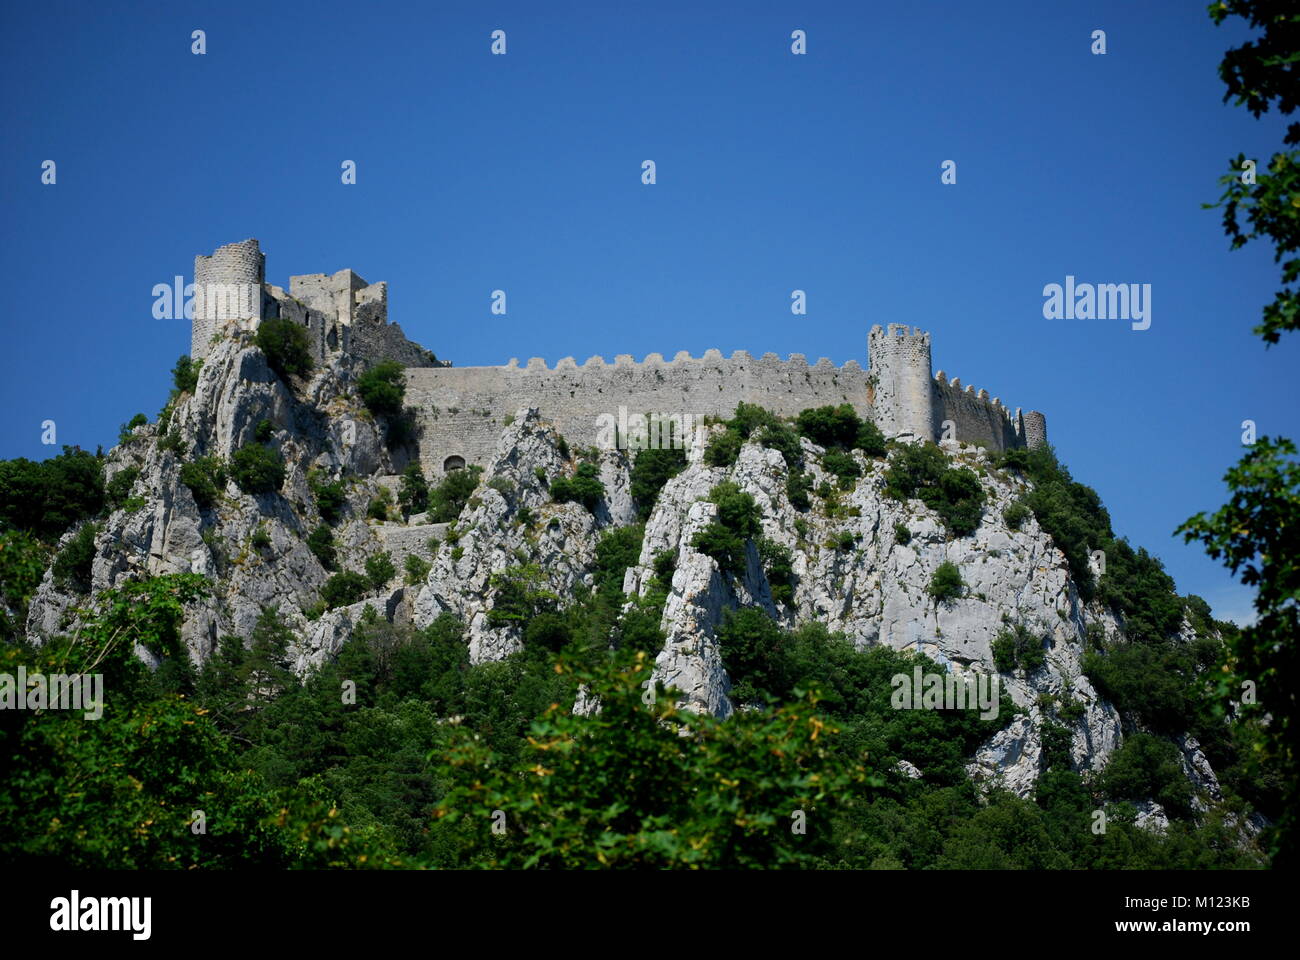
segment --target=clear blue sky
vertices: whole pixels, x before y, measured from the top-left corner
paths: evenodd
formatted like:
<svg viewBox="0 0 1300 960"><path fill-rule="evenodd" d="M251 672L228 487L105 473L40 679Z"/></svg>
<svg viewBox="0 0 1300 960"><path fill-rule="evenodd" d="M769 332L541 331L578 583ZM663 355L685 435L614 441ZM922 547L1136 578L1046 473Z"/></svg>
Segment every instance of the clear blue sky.
<svg viewBox="0 0 1300 960"><path fill-rule="evenodd" d="M1266 351L1250 330L1278 283L1269 249L1229 252L1216 211L1204 211L1230 155L1269 156L1281 142L1282 121L1223 104L1217 61L1246 31L1210 23L1203 2L696 3L269 3L7 4L0 18L4 140L0 148L5 284L0 457L45 457L40 422L55 419L60 443L110 447L121 423L140 410L154 418L166 399L171 364L190 344L187 322L152 319L152 285L192 272L193 255L254 235L263 243L270 281L346 267L390 284L390 314L415 340L462 366L546 357L746 350L864 362L870 325L905 321L933 332L935 368L1048 417L1050 438L1077 478L1099 489L1119 531L1163 558L1182 591L1203 594L1221 617L1247 614L1250 595L1199 550L1170 535L1188 515L1223 502L1222 472L1240 455L1240 421L1253 418L1261 433L1298 436L1294 341ZM1069 273L1083 281L1152 283L1153 324L1142 333L1122 321L1042 319L1043 287ZM807 290L808 317L790 315L790 291ZM488 312L494 288L508 292L508 316ZM790 32L807 30L808 55L791 55ZM508 54L491 56L489 33L506 30ZM940 185L940 163L957 161L958 185ZM1108 54L1090 54L1092 30L1106 30ZM191 30L206 30L207 54L191 55ZM340 184L342 161L357 161L358 184ZM39 183L45 159L57 161L57 185ZM640 184L644 159L657 162L657 185Z"/></svg>

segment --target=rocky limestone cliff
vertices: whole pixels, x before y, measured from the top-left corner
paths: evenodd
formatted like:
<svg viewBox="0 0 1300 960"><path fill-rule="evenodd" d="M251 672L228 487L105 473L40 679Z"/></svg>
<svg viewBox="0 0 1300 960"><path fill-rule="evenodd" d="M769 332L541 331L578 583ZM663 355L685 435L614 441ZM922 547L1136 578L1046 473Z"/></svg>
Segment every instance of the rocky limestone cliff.
<svg viewBox="0 0 1300 960"><path fill-rule="evenodd" d="M245 334L213 345L194 391L175 402L165 433L176 442L160 447L160 426L146 425L108 455L106 474L138 467L129 507L113 511L97 534L92 586L99 591L135 576L194 571L212 580L214 597L187 618L183 635L194 659L204 659L224 634L248 635L262 607L276 605L300 639L296 662L301 672L337 653L368 606L386 620L423 627L447 611L465 622L472 662L501 659L522 644L520 626L493 626L491 576L517 564L535 564L563 605L579 586L592 586L596 544L607 529L635 522L627 456L619 451L602 452L598 467L607 496L593 513L577 503L553 503L544 480L573 472L559 437L537 410L521 410L501 432L499 444L474 496L452 527L390 527L366 519L366 504L405 466L405 455L387 450L382 431L350 391L361 367L342 355L290 390ZM729 469L692 463L664 487L646 525L639 562L627 570L623 589L631 596L650 590L655 556L670 550L677 560L661 623L667 639L657 657L657 676L691 708L725 716L736 708L715 635L726 608L758 605L787 629L818 620L862 648L877 644L924 653L949 670L995 673L991 642L1008 621L1021 622L1049 640L1043 668L1001 676L1004 688L1022 712L978 750L968 769L974 779L1028 795L1040 770L1043 697L1072 698L1083 707L1072 727L1072 759L1078 769L1099 769L1123 739L1119 717L1080 671L1087 622L1113 636L1124 629L1107 608L1083 605L1064 556L1031 518L1015 531L1002 520L1003 510L1024 493L1025 480L995 469L975 447L947 451L977 472L987 497L982 521L973 535L955 538L921 501L900 502L884 495L884 461L853 452L864 472L832 517L817 500L806 513L793 508L786 493L787 468L781 453L749 442ZM307 480L313 470L323 477L347 479L347 502L334 529L340 569L360 570L367 556L388 548L400 572L406 552L422 552L432 565L422 584L404 587L401 577L352 606L319 613L319 591L329 575L304 540L320 520ZM725 479L752 495L760 509L763 536L791 550L794 570L793 600L777 604L752 540L742 575L730 576L690 541L716 514L708 492ZM287 467L280 492L249 496L230 481L217 505L201 509L180 477L181 462L209 454L226 458L249 442L264 419ZM49 571L30 607L29 632L46 636L73 623L78 598L58 589ZM1192 739L1182 741L1186 774L1208 800L1219 796L1214 772ZM968 587L963 597L937 604L925 589L943 561L955 563ZM836 481L817 464L822 450L804 439L805 461L815 484ZM909 543L896 542L899 523L911 532ZM269 537L269 546L252 546L259 528ZM1143 814L1158 824L1163 818L1158 809ZM430 548L426 534L437 531L440 542Z"/></svg>

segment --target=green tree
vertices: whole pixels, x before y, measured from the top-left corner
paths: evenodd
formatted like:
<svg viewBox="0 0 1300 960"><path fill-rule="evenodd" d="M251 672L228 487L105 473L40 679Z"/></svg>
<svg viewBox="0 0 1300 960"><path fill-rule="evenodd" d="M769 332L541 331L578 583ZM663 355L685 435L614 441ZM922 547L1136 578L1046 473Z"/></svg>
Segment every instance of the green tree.
<svg viewBox="0 0 1300 960"><path fill-rule="evenodd" d="M191 492L197 505L201 508L211 507L219 500L226 481L225 467L220 458L213 456L205 456L182 464L179 473L179 479Z"/></svg>
<svg viewBox="0 0 1300 960"><path fill-rule="evenodd" d="M61 585L70 586L81 593L87 593L91 591L93 561L96 554L95 540L99 530L94 523L85 523L63 547L56 556L52 569L55 580Z"/></svg>
<svg viewBox="0 0 1300 960"><path fill-rule="evenodd" d="M660 492L669 480L686 468L685 450L668 448L645 449L637 453L630 472L630 492L637 507L639 521L643 522L649 518Z"/></svg>
<svg viewBox="0 0 1300 960"><path fill-rule="evenodd" d="M310 372L313 366L306 329L288 318L273 317L260 320L254 343L264 353L271 368L282 378L286 380L292 376L303 376Z"/></svg>
<svg viewBox="0 0 1300 960"><path fill-rule="evenodd" d="M927 588L927 592L934 600L936 604L941 604L960 597L965 588L959 569L956 565L949 561L943 561L936 569Z"/></svg>
<svg viewBox="0 0 1300 960"><path fill-rule="evenodd" d="M550 494L556 503L571 502L578 502L590 511L594 511L605 495L605 489L599 477L599 468L594 464L587 461L578 465L572 478L558 478L550 483Z"/></svg>
<svg viewBox="0 0 1300 960"><path fill-rule="evenodd" d="M342 479L328 481L322 480L313 470L308 479L309 487L315 499L317 508L322 520L330 524L337 523L341 516L343 508L346 504L346 486Z"/></svg>
<svg viewBox="0 0 1300 960"><path fill-rule="evenodd" d="M401 414L403 408L405 387L404 367L400 364L392 361L385 361L374 365L361 374L357 382L357 393L371 413L377 416L393 417Z"/></svg>
<svg viewBox="0 0 1300 960"><path fill-rule="evenodd" d="M49 560L49 548L31 535L22 530L0 531L0 641L12 641L24 633L29 599L35 592L40 583Z"/></svg>
<svg viewBox="0 0 1300 960"><path fill-rule="evenodd" d="M1211 206L1224 208L1223 227L1235 250L1254 240L1266 240L1274 246L1274 263L1281 263L1283 287L1263 310L1263 322L1253 330L1270 345L1278 343L1282 333L1300 327L1300 301L1295 285L1300 278L1300 257L1293 256L1300 248L1300 208L1293 200L1300 195L1300 150L1277 151L1265 167L1252 178L1246 175L1247 157L1243 152L1229 162L1229 172L1219 180L1226 188L1219 203ZM1257 119L1275 106L1279 113L1290 116L1300 102L1295 76L1296 64L1300 56L1300 17L1289 0L1218 0L1208 6L1211 17L1218 26L1230 16L1240 17L1263 34L1226 52L1218 71L1227 88L1223 99L1247 108ZM1283 141L1288 146L1300 145L1300 122L1291 122ZM1239 216L1249 225L1243 229Z"/></svg>
<svg viewBox="0 0 1300 960"><path fill-rule="evenodd" d="M101 459L76 447L64 446L61 454L38 463L22 458L0 461L0 525L26 530L47 542L57 541L66 530L80 521L97 515L104 508L105 496Z"/></svg>
<svg viewBox="0 0 1300 960"><path fill-rule="evenodd" d="M1258 685L1258 708L1242 703L1244 717L1266 710L1270 721L1248 726L1257 758L1276 770L1283 785L1282 812L1270 839L1275 867L1297 863L1297 799L1300 792L1296 752L1297 608L1300 591L1296 562L1296 520L1300 513L1300 479L1295 462L1296 446L1288 439L1263 437L1225 477L1233 498L1210 518L1198 513L1179 528L1187 540L1200 540L1213 558L1220 559L1248 585L1256 587L1256 622L1232 639L1220 693L1236 709L1244 682ZM1243 170L1246 155L1239 153L1220 182L1227 188L1221 198L1224 230L1234 250L1255 239L1273 244L1275 262L1282 264L1282 288L1263 309L1263 322L1253 330L1270 346L1300 324L1300 311L1295 284L1300 278L1300 205L1300 151L1277 151L1252 185ZM1300 59L1300 15L1287 0L1217 0L1208 10L1216 25L1235 15L1263 33L1225 53L1218 72L1226 87L1224 99L1246 107L1257 118L1274 107L1288 117L1300 102L1295 81L1296 64ZM1286 146L1300 145L1300 122L1291 122L1283 141ZM1243 229L1238 218L1243 213L1248 226Z"/></svg>
<svg viewBox="0 0 1300 960"><path fill-rule="evenodd" d="M326 570L333 570L336 564L336 550L334 538L331 529L323 523L315 527L309 535L306 542L308 547Z"/></svg>
<svg viewBox="0 0 1300 960"><path fill-rule="evenodd" d="M692 538L692 546L717 561L722 570L738 573L744 570L746 561L745 543L761 534L760 514L754 497L733 483L728 481L717 485L710 491L709 500L717 506L715 518Z"/></svg>
<svg viewBox="0 0 1300 960"><path fill-rule="evenodd" d="M1296 804L1300 794L1296 747L1298 662L1300 654L1300 469L1293 441L1260 437L1254 447L1224 476L1232 499L1213 514L1198 513L1179 528L1187 541L1200 540L1211 557L1222 561L1245 585L1256 588L1254 603L1256 621L1229 638L1228 655L1219 684L1220 702L1247 718L1267 714L1269 721L1250 725L1257 763L1275 767L1284 786L1284 811L1277 825L1274 847L1276 864L1296 863Z"/></svg>
<svg viewBox="0 0 1300 960"><path fill-rule="evenodd" d="M418 461L411 461L403 471L398 499L405 517L424 512L428 509L430 496L429 487Z"/></svg>
<svg viewBox="0 0 1300 960"><path fill-rule="evenodd" d="M245 494L255 494L271 493L279 490L285 478L285 466L280 454L270 447L255 443L240 448L231 456L231 476Z"/></svg>
<svg viewBox="0 0 1300 960"><path fill-rule="evenodd" d="M946 456L936 445L927 443L904 445L895 452L885 473L886 495L899 500L919 499L938 514L952 533L958 536L968 536L977 529L983 514L984 492L978 478L970 469L950 467Z"/></svg>
<svg viewBox="0 0 1300 960"><path fill-rule="evenodd" d="M481 474L481 468L474 466L464 469L454 470L446 474L444 478L431 492L429 510L431 522L451 522L457 519L478 485Z"/></svg>
<svg viewBox="0 0 1300 960"><path fill-rule="evenodd" d="M478 738L459 734L446 754L457 779L435 813L455 828L465 864L484 867L563 868L737 868L814 866L831 850L828 811L853 804L859 791L875 783L860 760L842 759L833 748L838 729L819 714L811 698L770 713L743 713L725 721L675 708L673 698L662 691L647 705L654 660L640 652L607 667L577 670L561 661L557 668L588 687L601 703L600 711L582 716L557 703L532 725L526 752L515 763L503 764ZM495 810L505 811L507 830L501 837L492 831ZM797 835L790 826L801 815L807 832Z"/></svg>
<svg viewBox="0 0 1300 960"><path fill-rule="evenodd" d="M369 585L366 576L352 571L342 571L331 576L321 588L320 592L321 598L330 609L342 606L346 606L359 602L366 594Z"/></svg>
<svg viewBox="0 0 1300 960"><path fill-rule="evenodd" d="M174 388L173 397L186 393L192 393L196 391L199 374L203 361L193 361L189 355L181 355L172 370L172 376Z"/></svg>
<svg viewBox="0 0 1300 960"><path fill-rule="evenodd" d="M387 552L380 552L368 558L365 563L366 578L373 589L379 590L385 587L396 574L396 568Z"/></svg>

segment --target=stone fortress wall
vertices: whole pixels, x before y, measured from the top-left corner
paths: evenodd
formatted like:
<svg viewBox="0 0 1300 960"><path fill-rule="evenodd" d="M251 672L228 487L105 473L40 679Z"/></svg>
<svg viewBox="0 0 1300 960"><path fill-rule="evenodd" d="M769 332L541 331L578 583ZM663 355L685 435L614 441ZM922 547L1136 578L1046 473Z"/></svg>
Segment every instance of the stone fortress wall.
<svg viewBox="0 0 1300 960"><path fill-rule="evenodd" d="M523 407L537 407L572 446L598 446L602 427L632 415L729 418L742 400L790 417L810 407L848 403L889 437L981 444L993 450L1046 444L1046 417L1035 411L1012 413L997 399L941 372L932 375L930 334L901 324L871 327L867 340L869 370L851 358L840 367L823 358L811 365L801 353L782 360L771 352L757 358L742 350L726 357L713 348L698 359L680 351L671 361L652 353L639 363L622 354L611 364L595 355L579 366L571 356L550 367L540 358L493 367L452 367L404 336L399 326L387 321L387 283L369 284L352 270L290 277L289 291L264 283L265 259L255 238L222 247L195 260L196 299L190 356L202 359L215 335L231 322L255 328L262 318L279 316L305 326L314 358L320 364L343 352L372 363L390 359L406 366L406 401L416 415L419 459L429 478L468 465L485 465L494 457L504 421ZM226 292L223 296L202 296L205 287ZM255 290L256 296L235 296L240 291Z"/></svg>
<svg viewBox="0 0 1300 960"><path fill-rule="evenodd" d="M714 349L697 359L682 351L670 362L653 353L639 363L621 354L611 366L597 355L580 366L570 356L551 368L538 357L521 367L515 359L505 366L407 370L407 400L418 418L420 459L426 475L438 476L450 465L486 464L492 458L504 419L524 406L537 406L571 445L595 446L603 417L620 418L620 406L630 414L690 415L729 418L740 401L758 404L787 417L812 407L849 403L863 417L873 420L887 436L939 441L945 437L945 420L953 423L948 435L960 443L976 443L997 450L1046 442L1046 425L1041 413L1011 414L998 399L931 372L930 335L895 323L884 329L875 325L868 335L869 370L853 359L838 367L825 358L812 365L799 353L783 361L771 352L756 359L743 350L726 357Z"/></svg>

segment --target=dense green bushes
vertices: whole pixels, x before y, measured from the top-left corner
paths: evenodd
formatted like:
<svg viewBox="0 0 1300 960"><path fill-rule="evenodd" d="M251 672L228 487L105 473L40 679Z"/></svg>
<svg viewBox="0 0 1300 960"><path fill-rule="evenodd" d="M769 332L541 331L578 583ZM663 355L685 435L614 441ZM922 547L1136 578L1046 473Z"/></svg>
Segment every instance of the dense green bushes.
<svg viewBox="0 0 1300 960"><path fill-rule="evenodd" d="M992 651L995 664L998 670L1003 673L1010 673L1019 668L1023 669L1027 674L1032 673L1044 665L1046 658L1042 638L1035 635L1019 622L1000 631L992 643Z"/></svg>
<svg viewBox="0 0 1300 960"><path fill-rule="evenodd" d="M0 525L25 530L47 542L54 542L75 523L98 514L104 506L105 496L102 463L93 455L74 447L64 446L61 454L37 463L23 458L0 461Z"/></svg>
<svg viewBox="0 0 1300 960"><path fill-rule="evenodd" d="M274 317L261 319L254 340L255 344L266 356L269 366L284 379L309 373L313 366L306 329L293 321L284 318Z"/></svg>
<svg viewBox="0 0 1300 960"><path fill-rule="evenodd" d="M379 590L385 587L396 574L396 568L388 552L380 552L368 558L365 562L365 568L366 578L371 588Z"/></svg>
<svg viewBox="0 0 1300 960"><path fill-rule="evenodd" d="M862 420L850 404L842 404L838 406L826 406L801 411L796 420L797 431L828 451L834 449L843 450L858 449L873 457L885 456L886 450L885 437L871 420Z"/></svg>
<svg viewBox="0 0 1300 960"><path fill-rule="evenodd" d="M322 523L316 526L311 532L306 540L307 546L326 570L333 570L336 564L336 548L332 532L326 524Z"/></svg>
<svg viewBox="0 0 1300 960"><path fill-rule="evenodd" d="M1051 536L1056 546L1065 554L1074 580L1082 597L1090 600L1096 587L1089 565L1089 550L1103 548L1112 541L1110 518L1095 491L1074 481L1064 466L1059 463L1052 448L1045 446L1033 449L1013 448L1004 452L999 461L1001 468L1019 471L1035 486L1023 499L1024 504L1032 511L1040 527Z"/></svg>
<svg viewBox="0 0 1300 960"><path fill-rule="evenodd" d="M471 466L464 469L450 471L432 491L429 498L429 512L431 522L451 522L456 520L477 487L482 471L481 467Z"/></svg>
<svg viewBox="0 0 1300 960"><path fill-rule="evenodd" d="M346 503L346 484L340 479L330 481L324 480L312 470L308 477L308 485L314 497L321 519L327 523L334 524L340 519L343 507Z"/></svg>
<svg viewBox="0 0 1300 960"><path fill-rule="evenodd" d="M285 465L279 453L270 447L255 443L240 448L232 455L230 469L231 477L244 493L253 495L276 492L280 489L285 477Z"/></svg>
<svg viewBox="0 0 1300 960"><path fill-rule="evenodd" d="M791 550L780 543L764 538L758 542L758 553L770 586L773 602L791 605L794 599L794 589L793 556Z"/></svg>
<svg viewBox="0 0 1300 960"><path fill-rule="evenodd" d="M412 461L405 468L402 474L398 501L406 518L411 515L425 512L429 508L430 493L429 486L418 461Z"/></svg>
<svg viewBox="0 0 1300 960"><path fill-rule="evenodd" d="M332 575L321 588L320 593L321 598L330 609L355 603L364 598L370 585L366 577L359 573L351 571L344 571Z"/></svg>
<svg viewBox="0 0 1300 960"><path fill-rule="evenodd" d="M121 508L125 503L130 495L131 490L140 473L140 468L136 466L128 466L118 471L105 486L105 502L110 508L115 509Z"/></svg>
<svg viewBox="0 0 1300 960"><path fill-rule="evenodd" d="M80 593L88 593L92 585L91 579L93 562L95 554L95 539L99 529L94 523L85 523L57 554L52 567L52 573L57 583L71 587Z"/></svg>
<svg viewBox="0 0 1300 960"><path fill-rule="evenodd" d="M559 477L550 483L549 492L556 503L571 502L578 502L590 511L594 511L605 495L605 489L599 478L599 468L593 463L585 462L578 465L572 478Z"/></svg>
<svg viewBox="0 0 1300 960"><path fill-rule="evenodd" d="M1118 750L1111 756L1102 776L1102 786L1112 800L1142 801L1150 798L1163 805L1170 816L1187 817L1191 815L1192 787L1182 769L1180 748L1168 740L1142 733L1132 733L1126 737Z"/></svg>
<svg viewBox="0 0 1300 960"><path fill-rule="evenodd" d="M738 574L745 569L745 542L758 536L761 531L759 511L753 497L733 483L725 482L713 487L708 500L717 506L715 518L703 529L696 533L692 540L692 547L716 560L723 571Z"/></svg>
<svg viewBox="0 0 1300 960"><path fill-rule="evenodd" d="M927 592L934 600L936 604L941 604L960 597L965 589L965 585L962 579L959 568L950 561L943 561L936 569L927 587Z"/></svg>
<svg viewBox="0 0 1300 960"><path fill-rule="evenodd" d="M211 507L218 501L226 483L226 467L218 456L205 456L182 464L179 471L179 479L190 491L197 505L204 509Z"/></svg>
<svg viewBox="0 0 1300 960"><path fill-rule="evenodd" d="M660 492L669 479L681 472L686 466L685 449L656 448L639 451L634 459L630 473L630 493L636 505L639 519L643 522L648 519Z"/></svg>
<svg viewBox="0 0 1300 960"><path fill-rule="evenodd" d="M940 515L948 529L956 536L967 536L977 529L983 514L984 492L977 476L970 469L950 467L946 456L936 445L928 443L901 445L893 455L885 475L885 495L901 500L916 498Z"/></svg>
<svg viewBox="0 0 1300 960"><path fill-rule="evenodd" d="M403 408L405 385L404 369L401 364L391 361L384 361L369 368L359 377L356 386L357 394L370 412L377 416L391 417L400 414Z"/></svg>
<svg viewBox="0 0 1300 960"><path fill-rule="evenodd" d="M193 361L189 355L181 355L172 370L173 390L174 388L173 399L181 394L195 392L203 360Z"/></svg>
<svg viewBox="0 0 1300 960"><path fill-rule="evenodd" d="M16 828L0 836L0 860L19 866L44 860L86 867L487 866L796 866L808 868L1242 867L1254 862L1217 820L1175 820L1164 837L1131 826L1128 801L1155 798L1175 817L1185 815L1187 796L1168 743L1129 734L1103 779L1090 783L1072 771L1060 737L1044 731L1045 769L1034 801L976 793L963 770L972 750L1016 714L1005 698L997 718L983 722L975 711L893 709L891 676L939 666L881 646L862 651L818 626L783 632L758 610L728 615L718 635L737 703L785 700L787 707L744 710L723 722L675 709L675 697L649 681L658 635L641 609L622 616L604 595L639 548L632 532L600 549L600 588L556 610L533 572L512 571L525 648L499 661L470 666L463 626L448 614L423 631L364 616L336 658L299 681L288 668L294 637L274 611L265 611L247 641L226 637L200 670L192 671L179 641L180 614L194 592L178 577L136 584L87 625L76 645L56 638L43 648L0 650L0 670L19 662L75 671L107 648L105 718L90 725L66 711L7 711L0 737L17 768L0 781L0 815ZM209 797L222 828L195 839L186 822L195 792ZM139 637L166 665L153 673L109 641L115 635ZM602 707L588 716L571 712L580 682ZM808 814L808 834L792 835L789 814L799 808ZM1093 834L1091 811L1105 806L1108 830ZM507 833L493 834L493 810L506 810ZM332 600L348 603L364 586L354 583ZM917 780L895 771L904 759L921 773ZM51 816L80 829L49 831ZM151 818L158 829L142 837L137 825ZM625 653L611 657L611 638ZM798 691L817 691L815 705Z"/></svg>

